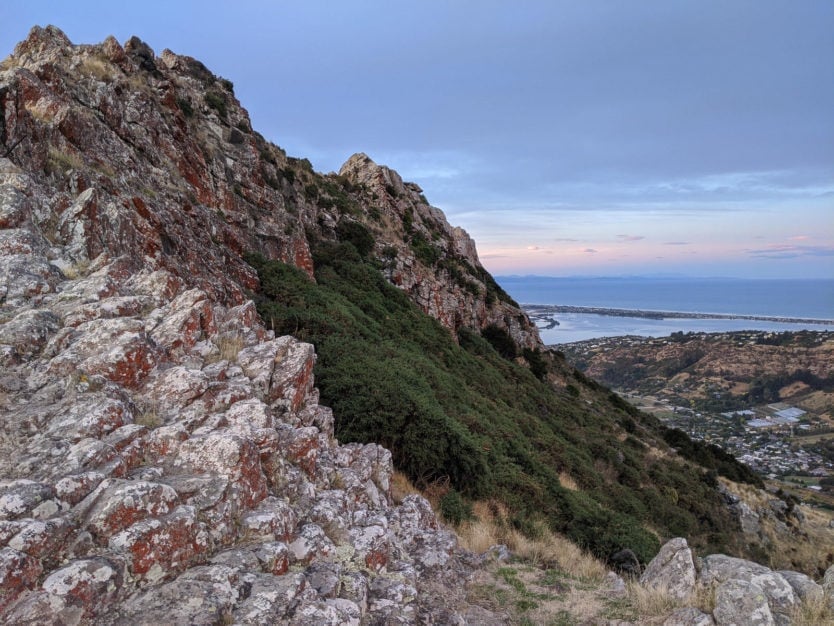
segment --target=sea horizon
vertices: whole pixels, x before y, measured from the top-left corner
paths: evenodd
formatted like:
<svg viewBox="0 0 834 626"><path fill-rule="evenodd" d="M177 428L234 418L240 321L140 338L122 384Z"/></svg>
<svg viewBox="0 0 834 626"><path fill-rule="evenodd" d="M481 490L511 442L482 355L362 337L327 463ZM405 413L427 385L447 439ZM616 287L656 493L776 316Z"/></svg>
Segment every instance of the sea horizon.
<svg viewBox="0 0 834 626"><path fill-rule="evenodd" d="M812 323L834 321L834 279L771 279L671 277L549 277L529 275L525 276L499 276L495 279L517 301L528 307L537 305L568 306L620 311L618 315L605 315L600 312L561 312L538 320L542 340L547 344L568 343L601 337L631 335L661 337L676 332L726 332L746 330L760 330L777 332L807 330L834 330L833 326ZM622 311L677 313L679 317L660 319L624 315ZM772 319L713 319L710 315L763 317ZM552 326L547 319L558 321L558 325ZM800 319L801 323L786 321Z"/></svg>

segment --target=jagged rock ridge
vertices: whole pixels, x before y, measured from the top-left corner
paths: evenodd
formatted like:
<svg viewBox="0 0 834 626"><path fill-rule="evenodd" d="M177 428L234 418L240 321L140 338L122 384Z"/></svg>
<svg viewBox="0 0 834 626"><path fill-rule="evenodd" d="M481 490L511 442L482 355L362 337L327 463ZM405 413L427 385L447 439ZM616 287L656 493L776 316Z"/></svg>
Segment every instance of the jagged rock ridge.
<svg viewBox="0 0 834 626"><path fill-rule="evenodd" d="M254 251L295 264L312 274L310 238L331 238L340 222L360 219L375 232L377 256L386 263L391 281L408 291L422 308L452 330L465 325L477 330L492 323L507 329L520 346L538 347L537 330L517 307L497 297L491 278L480 265L473 243L463 230L450 227L441 211L428 205L419 188L362 155L355 155L343 166L341 176L315 174L306 160L292 159L252 130L248 115L235 98L229 81L216 77L198 61L164 50L159 57L135 37L122 47L112 38L96 46L73 46L59 30L36 28L5 63L8 70L0 92L0 103L5 113L0 139L14 161L28 172L42 172L49 183L49 199L33 207L33 220L48 236L64 244L63 256L52 260L60 267L94 258L105 251L111 256L129 251L130 272L146 266L168 269L226 303L240 303L243 291L257 285L251 268L241 259L243 252Z"/></svg>
<svg viewBox="0 0 834 626"><path fill-rule="evenodd" d="M229 86L195 60L165 51L158 57L136 37L121 46L112 38L97 46L73 46L58 29L36 27L0 69L0 299L0 611L5 623L233 623L353 624L366 623L492 623L499 618L465 602L465 577L478 560L457 548L454 535L440 527L428 503L417 495L392 503L390 452L376 445L339 445L333 436L333 412L319 404L312 373L316 355L310 345L266 331L246 294L258 280L241 255L252 248L312 272L309 236L329 238L341 220L366 219L350 212L354 194L376 194L382 220L376 232L402 232L405 213L409 232L437 231L432 253L480 269L471 241L419 198L419 190L363 157L352 158L340 179L320 177L253 133ZM491 298L479 276L457 273L475 286L444 282L401 243L390 259L389 274L449 328L504 323L521 345L538 345L534 327L509 304Z"/></svg>

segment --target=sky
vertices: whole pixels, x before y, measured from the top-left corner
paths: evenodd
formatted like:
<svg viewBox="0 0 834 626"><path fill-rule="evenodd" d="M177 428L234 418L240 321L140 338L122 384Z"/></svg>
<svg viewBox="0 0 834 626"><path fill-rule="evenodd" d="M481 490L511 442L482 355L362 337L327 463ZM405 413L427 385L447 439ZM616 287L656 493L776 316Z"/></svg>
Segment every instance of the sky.
<svg viewBox="0 0 834 626"><path fill-rule="evenodd" d="M59 26L74 43L98 43L112 33L121 43L136 34L159 54L165 48L200 59L215 73L231 80L256 129L293 156L309 158L319 172L336 171L351 154L362 151L420 185L431 203L474 237L482 262L492 273L561 276L677 275L764 278L834 278L834 3L830 0L535 0L305 1L157 2L4 0L0 5L0 58L8 55L34 24Z"/></svg>

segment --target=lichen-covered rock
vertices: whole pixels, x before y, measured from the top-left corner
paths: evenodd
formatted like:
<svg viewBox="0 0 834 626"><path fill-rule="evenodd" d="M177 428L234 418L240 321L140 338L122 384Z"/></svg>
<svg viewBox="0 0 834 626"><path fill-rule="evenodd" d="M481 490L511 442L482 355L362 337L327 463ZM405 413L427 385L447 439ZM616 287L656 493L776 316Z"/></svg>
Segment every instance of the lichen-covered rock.
<svg viewBox="0 0 834 626"><path fill-rule="evenodd" d="M159 55L138 39L76 47L55 27L35 27L0 73L0 140L16 150L0 160L0 465L0 622L19 624L415 623L461 623L464 615L492 624L490 610L471 608L463 591L470 566L423 498L411 496L395 507L391 497L392 454L376 444L342 446L334 439L334 412L318 404L314 346L267 330L248 294L258 291L258 276L243 256L249 250L293 264L314 277L308 235L330 239L342 215L305 195L303 166L258 136L228 86L196 60L165 51ZM468 290L417 261L399 233L378 232L380 244L400 245L402 255L384 274L453 332L495 323L508 329L521 346L539 347L537 332L520 310L505 302L488 302L488 289ZM407 208L414 212L414 228L441 234L435 244L481 287L486 276L471 240L422 199L417 186L359 156L347 164L346 176L367 181L396 232ZM207 92L226 102L225 117L205 102Z"/></svg>
<svg viewBox="0 0 834 626"><path fill-rule="evenodd" d="M780 575L789 583L800 600L815 600L823 597L823 588L807 575L800 572L785 570L778 570L776 573Z"/></svg>
<svg viewBox="0 0 834 626"><path fill-rule="evenodd" d="M250 577L251 585L248 597L237 604L234 610L233 617L236 623L251 624L264 624L281 623L306 599L317 599L315 592L307 589L306 579L302 573L295 573L277 577L264 574L257 575Z"/></svg>
<svg viewBox="0 0 834 626"><path fill-rule="evenodd" d="M259 451L252 441L232 433L216 431L201 437L193 437L181 443L172 464L174 469L179 471L204 472L221 475L229 479L238 489L235 497L239 499L242 506L252 506L267 496L266 478L261 467Z"/></svg>
<svg viewBox="0 0 834 626"><path fill-rule="evenodd" d="M249 537L254 536L264 538L275 538L287 541L292 535L297 521L295 512L286 501L270 496L259 503L257 507L242 517L241 524L244 534Z"/></svg>
<svg viewBox="0 0 834 626"><path fill-rule="evenodd" d="M50 311L38 310L25 310L12 319L0 325L0 344L6 344L12 347L18 355L30 355L44 346L49 338L59 329L60 322L57 316Z"/></svg>
<svg viewBox="0 0 834 626"><path fill-rule="evenodd" d="M751 589L758 589L764 594L769 610L767 614L779 624L789 624L790 615L799 602L798 598L792 587L784 577L764 566L742 559L719 554L708 556L701 560L700 582L707 586L721 585L728 581L735 581L731 588L733 594L726 594L728 606L731 602L730 595L737 593L743 583L749 584Z"/></svg>
<svg viewBox="0 0 834 626"><path fill-rule="evenodd" d="M219 566L197 568L170 582L150 588L130 598L121 605L109 607L100 622L106 624L133 624L145 626L156 626L160 624L186 624L198 626L213 626L230 618L234 607L243 594L243 583L231 569Z"/></svg>
<svg viewBox="0 0 834 626"><path fill-rule="evenodd" d="M74 525L66 518L53 518L46 520L30 520L20 526L20 531L7 542L9 547L39 559L43 562L54 563L60 562L65 555L65 550L71 535L75 529Z"/></svg>
<svg viewBox="0 0 834 626"><path fill-rule="evenodd" d="M777 624L770 610L768 597L763 588L755 582L730 578L719 584L715 591L715 607L713 614L717 626L743 625L748 626L773 626Z"/></svg>
<svg viewBox="0 0 834 626"><path fill-rule="evenodd" d="M678 600L682 600L692 594L695 588L696 572L691 552L685 538L675 538L663 545L658 553L647 566L640 578L640 584L650 589L664 589L672 597Z"/></svg>
<svg viewBox="0 0 834 626"><path fill-rule="evenodd" d="M181 571L202 560L210 548L210 539L204 523L198 521L194 508L187 506L181 506L165 517L142 520L111 537L108 543L108 548L117 554L124 555L127 560L128 571L136 578L142 578L154 582L169 576L173 572Z"/></svg>
<svg viewBox="0 0 834 626"><path fill-rule="evenodd" d="M46 484L26 479L8 481L0 481L0 520L11 520L19 518L28 513L44 501L50 499L54 494L54 489Z"/></svg>
<svg viewBox="0 0 834 626"><path fill-rule="evenodd" d="M301 528L296 537L289 545L290 557L291 563L301 562L302 563L309 563L315 558L328 556L334 553L336 549L335 545L327 536L323 529L315 524L305 524Z"/></svg>
<svg viewBox="0 0 834 626"><path fill-rule="evenodd" d="M663 623L663 626L714 626L715 622L712 616L703 612L693 607L677 608L666 619Z"/></svg>
<svg viewBox="0 0 834 626"><path fill-rule="evenodd" d="M102 393L87 394L77 402L55 416L51 421L47 431L50 435L67 439L76 442L89 437L98 438L128 423L133 421L133 414L127 403L120 399L108 397ZM86 382L87 376L80 382Z"/></svg>
<svg viewBox="0 0 834 626"><path fill-rule="evenodd" d="M97 614L100 609L115 599L123 584L123 565L119 562L98 557L87 559L79 559L51 573L43 582L42 588L50 597L50 603L53 607L59 605L63 611L68 607L81 608L83 616L89 618Z"/></svg>
<svg viewBox="0 0 834 626"><path fill-rule="evenodd" d="M144 323L128 318L118 319L97 319L83 323L74 329L74 336L64 350L50 362L49 370L53 375L67 375L77 370L90 374L100 374L108 379L128 387L137 387L145 378L158 361L159 356L155 345L145 331Z"/></svg>
<svg viewBox="0 0 834 626"><path fill-rule="evenodd" d="M832 611L834 611L834 565L832 565L825 572L822 583L822 587L823 593Z"/></svg>
<svg viewBox="0 0 834 626"><path fill-rule="evenodd" d="M77 514L84 519L84 528L90 531L97 540L103 543L116 533L147 517L165 515L175 507L179 499L177 494L170 486L146 481L133 481L122 479L106 479L76 507Z"/></svg>
<svg viewBox="0 0 834 626"><path fill-rule="evenodd" d="M0 550L0 611L4 610L25 590L33 588L42 572L42 567L38 559L9 547L5 547Z"/></svg>

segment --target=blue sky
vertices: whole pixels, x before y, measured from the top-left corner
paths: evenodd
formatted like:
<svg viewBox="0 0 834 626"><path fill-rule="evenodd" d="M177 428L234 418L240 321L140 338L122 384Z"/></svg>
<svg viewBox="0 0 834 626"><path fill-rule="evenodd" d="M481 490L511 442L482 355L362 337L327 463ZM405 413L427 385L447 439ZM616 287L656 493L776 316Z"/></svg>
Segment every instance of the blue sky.
<svg viewBox="0 0 834 626"><path fill-rule="evenodd" d="M200 59L216 73L231 79L257 130L295 156L308 157L319 171L335 171L353 152L362 151L422 186L429 200L475 238L483 263L495 274L593 275L676 274L696 276L788 277L834 277L834 1L714 0L439 1L153 2L4 0L0 7L0 56L6 56L34 24L56 24L76 43L98 43L111 33L122 42L135 33L159 53L165 48Z"/></svg>

